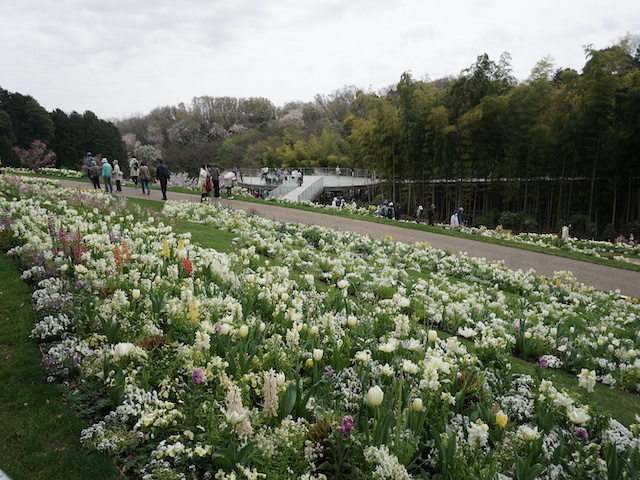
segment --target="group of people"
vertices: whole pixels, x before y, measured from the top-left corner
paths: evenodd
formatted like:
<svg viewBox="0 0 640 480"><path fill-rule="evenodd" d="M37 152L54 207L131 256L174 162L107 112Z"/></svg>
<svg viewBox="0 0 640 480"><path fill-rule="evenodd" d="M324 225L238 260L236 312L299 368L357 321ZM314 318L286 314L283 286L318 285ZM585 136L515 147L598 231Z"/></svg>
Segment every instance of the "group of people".
<svg viewBox="0 0 640 480"><path fill-rule="evenodd" d="M428 225L435 225L435 216L436 208L435 204L431 204L427 212L427 221ZM422 221L423 210L424 210L423 206L420 204L417 208L414 214L414 219L418 224Z"/></svg>
<svg viewBox="0 0 640 480"><path fill-rule="evenodd" d="M86 165L89 178L92 182L94 189L101 189L100 182L100 178L103 178L105 193L113 193L113 187L112 180L116 185L116 189L118 192L122 191L122 182L124 177L124 173L117 159L111 164L106 157L102 157L100 167L91 152L87 152ZM150 190L149 183L151 180L151 173L145 161L140 162L133 156L129 161L129 176L136 189L139 183L143 192L150 196ZM156 168L156 177L160 183L163 199L166 200L167 184L170 177L170 170L161 157Z"/></svg>
<svg viewBox="0 0 640 480"><path fill-rule="evenodd" d="M261 168L261 180L266 184L273 184L280 185L284 179L285 182L290 178L295 181L300 187L303 183L303 179L304 175L302 170L295 169L291 170L278 168L272 171L269 167L265 166Z"/></svg>
<svg viewBox="0 0 640 480"><path fill-rule="evenodd" d="M346 204L346 200L341 196L335 196L332 201L331 206L337 208L345 208ZM356 199L352 199L351 204L352 209L357 207Z"/></svg>
<svg viewBox="0 0 640 480"><path fill-rule="evenodd" d="M232 171L221 173L220 168L216 165L202 165L199 172L198 183L198 188L201 195L201 202L210 201L212 191L215 198L220 198L220 189L221 183L226 188L227 198L233 199L233 188L237 179L236 168Z"/></svg>

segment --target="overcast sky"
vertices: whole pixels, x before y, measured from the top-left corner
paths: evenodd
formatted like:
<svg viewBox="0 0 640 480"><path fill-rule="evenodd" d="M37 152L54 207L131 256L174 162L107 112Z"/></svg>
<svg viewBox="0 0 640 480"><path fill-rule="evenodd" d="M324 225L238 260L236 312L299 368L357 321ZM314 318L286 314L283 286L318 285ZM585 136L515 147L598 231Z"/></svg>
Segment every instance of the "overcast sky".
<svg viewBox="0 0 640 480"><path fill-rule="evenodd" d="M589 44L598 50L614 44L627 33L640 34L640 0L567 0L563 1L471 0L262 0L1 0L0 9L0 88L34 97L45 109L83 112L90 110L103 119L117 119L150 112L155 107L188 103L196 96L266 97L279 107L290 101L311 101L316 94L328 94L350 84L368 91L378 91L398 82L404 71L410 71L415 79L457 76L485 52L496 63L503 52L511 54L513 73L519 80L526 80L535 64L546 56L552 56L555 67L582 69L585 62L584 46Z"/></svg>

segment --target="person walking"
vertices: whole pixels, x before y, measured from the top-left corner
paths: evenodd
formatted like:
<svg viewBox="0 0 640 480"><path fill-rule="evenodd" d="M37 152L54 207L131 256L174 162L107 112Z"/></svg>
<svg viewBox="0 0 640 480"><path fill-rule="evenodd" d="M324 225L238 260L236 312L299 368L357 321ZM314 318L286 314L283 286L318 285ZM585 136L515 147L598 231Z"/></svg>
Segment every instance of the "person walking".
<svg viewBox="0 0 640 480"><path fill-rule="evenodd" d="M463 215L464 210L462 206L458 209L457 213L458 219L458 223L459 227L460 227L464 226Z"/></svg>
<svg viewBox="0 0 640 480"><path fill-rule="evenodd" d="M421 222L421 217L423 209L423 205L419 205L416 210L414 216L416 222L419 223Z"/></svg>
<svg viewBox="0 0 640 480"><path fill-rule="evenodd" d="M435 212L436 208L435 204L431 204L428 210L427 217L428 221L428 225L434 226L435 222Z"/></svg>
<svg viewBox="0 0 640 480"><path fill-rule="evenodd" d="M87 174L90 179L91 179L90 173L90 169L92 165L92 162L95 161L95 160L91 152L87 152L87 156L85 160L85 164L87 169Z"/></svg>
<svg viewBox="0 0 640 480"><path fill-rule="evenodd" d="M92 182L94 189L100 189L100 181L101 169L97 164L95 160L92 160L90 166L88 175Z"/></svg>
<svg viewBox="0 0 640 480"><path fill-rule="evenodd" d="M113 193L112 179L113 171L111 164L108 162L107 158L102 158L102 168L101 173L104 180L105 193Z"/></svg>
<svg viewBox="0 0 640 480"><path fill-rule="evenodd" d="M459 220L459 211L456 211L451 215L450 220L450 227L451 229L455 229L459 228L460 225Z"/></svg>
<svg viewBox="0 0 640 480"><path fill-rule="evenodd" d="M138 172L143 195L145 192L145 188L147 191L147 195L150 195L150 190L149 183L151 179L151 175L148 167L145 161L142 161L141 165Z"/></svg>
<svg viewBox="0 0 640 480"><path fill-rule="evenodd" d="M122 191L121 186L121 182L123 178L123 173L119 165L118 159L114 159L113 164L113 179L115 182L117 191L120 192Z"/></svg>
<svg viewBox="0 0 640 480"><path fill-rule="evenodd" d="M129 166L130 170L129 175L131 179L134 183L136 188L137 188L139 177L140 164L138 160L134 157L132 157L129 162Z"/></svg>
<svg viewBox="0 0 640 480"><path fill-rule="evenodd" d="M166 196L167 188L167 184L170 177L170 172L168 166L164 163L164 159L160 158L158 161L158 165L156 169L156 177L160 183L161 191L163 196L162 200L167 200L167 194Z"/></svg>

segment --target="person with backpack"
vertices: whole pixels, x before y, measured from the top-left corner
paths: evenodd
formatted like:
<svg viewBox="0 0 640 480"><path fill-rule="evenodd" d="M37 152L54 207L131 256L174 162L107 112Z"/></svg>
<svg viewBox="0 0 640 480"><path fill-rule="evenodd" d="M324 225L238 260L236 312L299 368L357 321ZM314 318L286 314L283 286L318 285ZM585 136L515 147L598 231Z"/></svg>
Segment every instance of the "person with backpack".
<svg viewBox="0 0 640 480"><path fill-rule="evenodd" d="M130 170L130 177L131 179L134 183L137 188L138 183L140 165L138 160L134 157L133 156L130 160L129 164Z"/></svg>
<svg viewBox="0 0 640 480"><path fill-rule="evenodd" d="M85 160L85 164L87 168L87 174L90 179L91 177L89 173L90 173L90 169L93 161L95 161L95 160L91 152L87 152L87 156Z"/></svg>
<svg viewBox="0 0 640 480"><path fill-rule="evenodd" d="M101 168L97 164L95 160L92 160L89 169L88 175L92 182L94 189L100 189L100 182Z"/></svg>
<svg viewBox="0 0 640 480"><path fill-rule="evenodd" d="M158 165L156 169L156 177L159 181L163 197L162 200L168 200L166 195L168 179L170 178L170 172L168 166L164 162L164 161L161 157L158 161Z"/></svg>

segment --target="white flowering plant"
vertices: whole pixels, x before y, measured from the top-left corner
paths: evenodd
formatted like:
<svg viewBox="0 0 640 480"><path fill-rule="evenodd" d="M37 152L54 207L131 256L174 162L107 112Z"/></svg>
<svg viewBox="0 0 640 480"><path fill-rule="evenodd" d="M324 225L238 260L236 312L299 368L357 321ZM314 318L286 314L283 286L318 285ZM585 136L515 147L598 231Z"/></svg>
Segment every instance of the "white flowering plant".
<svg viewBox="0 0 640 480"><path fill-rule="evenodd" d="M640 467L636 452L640 427L624 426L544 379L514 373L507 356L514 353L574 371L585 391L607 377L609 385L638 391L640 380L640 348L635 327L639 312L637 302L576 284L568 274L550 280L464 256L456 257L423 245L410 246L317 227L275 223L252 214L208 205L167 202L157 219L99 192L78 194L38 178L0 177L0 191L21 194L0 196L0 205L22 243L8 252L28 274L39 315L32 336L40 342L51 379L72 380L80 393L94 391L108 407L82 435L85 444L137 462L126 465L140 478L380 478L517 478L529 469L544 479L593 478L610 474L617 459L621 478L632 478ZM234 234L233 251L224 253L192 244L189 233L178 233L163 220L164 215L202 223Z"/></svg>

